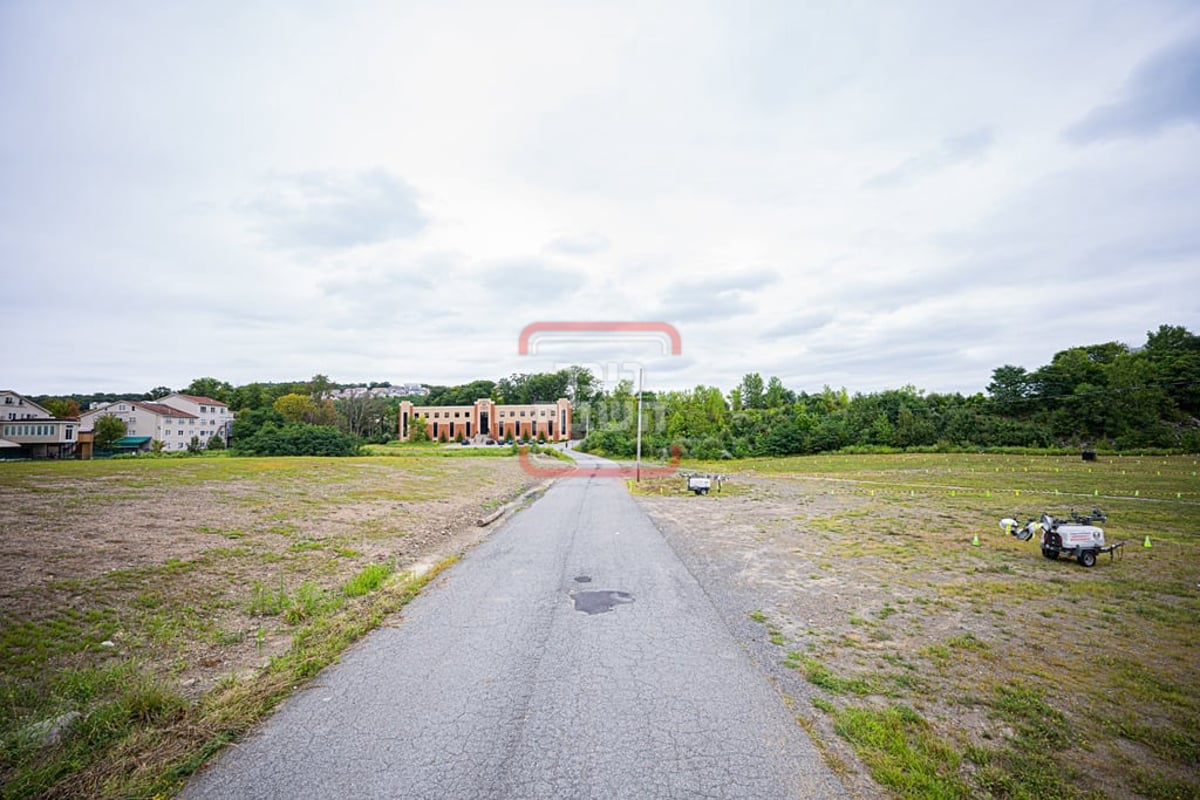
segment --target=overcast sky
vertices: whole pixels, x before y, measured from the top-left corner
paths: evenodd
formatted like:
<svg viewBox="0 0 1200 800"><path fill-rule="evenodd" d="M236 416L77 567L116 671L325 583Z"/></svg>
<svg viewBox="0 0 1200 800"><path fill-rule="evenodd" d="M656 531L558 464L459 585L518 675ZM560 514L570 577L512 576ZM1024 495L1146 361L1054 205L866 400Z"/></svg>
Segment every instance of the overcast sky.
<svg viewBox="0 0 1200 800"><path fill-rule="evenodd" d="M0 386L29 394L178 388L203 375L238 383L329 377L335 381L458 383L586 361L609 379L642 363L648 388L733 387L746 371L779 376L790 389L867 391L910 384L931 391L979 392L1002 363L1037 368L1065 347L1114 340L1137 346L1163 322L1200 332L1200 6L1194 0L1119 2L543 2L3 2L0 12ZM667 322L681 333L682 355L665 355L659 343L612 334L601 341L543 337L535 355L518 356L517 337L528 322L626 320Z"/></svg>

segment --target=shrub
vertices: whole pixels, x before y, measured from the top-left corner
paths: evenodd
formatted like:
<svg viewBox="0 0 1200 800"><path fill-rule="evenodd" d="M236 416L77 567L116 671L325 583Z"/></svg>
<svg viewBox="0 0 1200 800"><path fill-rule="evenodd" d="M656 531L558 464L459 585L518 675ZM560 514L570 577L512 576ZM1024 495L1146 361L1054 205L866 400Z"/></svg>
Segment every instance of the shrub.
<svg viewBox="0 0 1200 800"><path fill-rule="evenodd" d="M358 441L351 435L343 433L332 427L298 423L293 423L280 427L268 422L248 439L235 442L235 449L238 454L268 456L348 456L357 455L359 451Z"/></svg>

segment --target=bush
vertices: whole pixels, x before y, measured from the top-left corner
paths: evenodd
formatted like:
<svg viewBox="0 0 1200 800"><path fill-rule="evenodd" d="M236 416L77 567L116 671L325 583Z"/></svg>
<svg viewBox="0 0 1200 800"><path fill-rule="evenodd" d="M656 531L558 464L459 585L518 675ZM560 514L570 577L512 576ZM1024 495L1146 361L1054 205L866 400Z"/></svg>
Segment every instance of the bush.
<svg viewBox="0 0 1200 800"><path fill-rule="evenodd" d="M332 427L298 423L293 423L280 427L272 423L267 423L248 439L235 442L235 452L247 455L274 456L351 456L359 454L359 445L357 439Z"/></svg>

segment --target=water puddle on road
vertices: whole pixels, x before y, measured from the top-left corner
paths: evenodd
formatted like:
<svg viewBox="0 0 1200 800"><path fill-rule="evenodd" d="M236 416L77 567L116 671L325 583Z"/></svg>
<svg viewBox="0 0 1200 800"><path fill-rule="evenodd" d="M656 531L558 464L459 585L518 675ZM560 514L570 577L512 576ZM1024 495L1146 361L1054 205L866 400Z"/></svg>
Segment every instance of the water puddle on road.
<svg viewBox="0 0 1200 800"><path fill-rule="evenodd" d="M634 602L634 596L628 592L605 590L603 591L590 591L575 593L571 595L576 610L591 615L608 612L617 606Z"/></svg>
<svg viewBox="0 0 1200 800"><path fill-rule="evenodd" d="M582 583L590 583L592 579L589 575L579 575L574 578L575 582Z"/></svg>

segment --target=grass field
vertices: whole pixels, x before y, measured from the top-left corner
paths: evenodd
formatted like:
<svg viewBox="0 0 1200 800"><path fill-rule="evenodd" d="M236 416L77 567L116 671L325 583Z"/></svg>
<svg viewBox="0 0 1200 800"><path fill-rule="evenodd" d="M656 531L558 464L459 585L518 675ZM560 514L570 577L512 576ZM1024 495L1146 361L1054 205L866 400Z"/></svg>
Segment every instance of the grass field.
<svg viewBox="0 0 1200 800"><path fill-rule="evenodd" d="M729 473L732 492L701 499L683 495L679 478L641 487L642 503L686 536L702 559L733 564L735 584L757 598L750 612L784 672L796 675L797 716L847 771L865 771L898 797L1200 798L1200 468L1195 457L1103 457L1094 463L1061 456L902 454L809 457L684 465L691 469ZM1088 569L1071 560L1047 561L1036 546L1005 535L996 522L1007 515L1024 520L1045 511L1060 516L1097 505L1107 512L1106 538L1127 543L1123 556Z"/></svg>
<svg viewBox="0 0 1200 800"><path fill-rule="evenodd" d="M514 459L472 457L470 451L434 447L399 458L212 458L0 463L0 797L148 797L172 793L202 760L245 731L285 695L403 604L477 535L476 518L516 496L531 483Z"/></svg>
<svg viewBox="0 0 1200 800"><path fill-rule="evenodd" d="M731 563L735 582L756 597L743 613L756 628L798 716L834 765L904 798L1200 797L1200 494L1194 457L1103 457L1093 464L1066 457L908 454L837 456L684 465L731 475L725 491L700 499L683 493L680 478L644 481L636 490L662 525L676 524L712 563ZM524 491L530 481L516 462L453 447L392 449L385 455L348 459L259 459L215 458L0 464L0 797L148 797L171 794L194 769L409 599L458 552L475 518ZM1107 536L1130 543L1123 557L1091 568L1042 558L1036 546L1004 535L996 520L1094 506L1108 512Z"/></svg>

